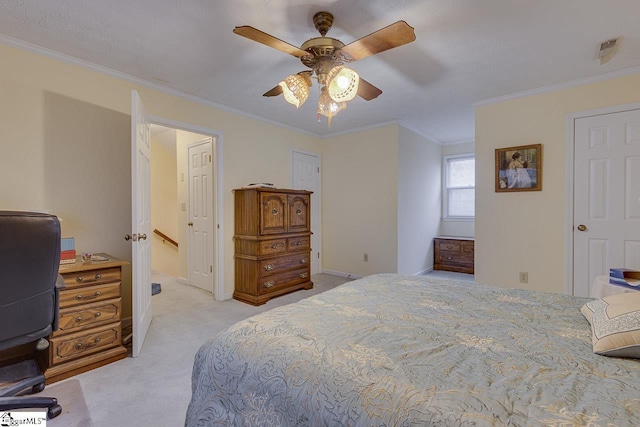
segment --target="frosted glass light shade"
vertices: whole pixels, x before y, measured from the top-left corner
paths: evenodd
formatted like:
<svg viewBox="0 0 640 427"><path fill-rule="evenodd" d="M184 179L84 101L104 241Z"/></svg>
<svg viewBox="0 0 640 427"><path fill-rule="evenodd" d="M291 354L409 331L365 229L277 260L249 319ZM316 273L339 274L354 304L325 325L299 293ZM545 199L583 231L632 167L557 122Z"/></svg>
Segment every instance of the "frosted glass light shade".
<svg viewBox="0 0 640 427"><path fill-rule="evenodd" d="M333 116L334 116L339 112L345 109L347 105L346 102L336 102L330 97L326 86L322 88L319 98L317 115L325 115L328 119L328 125L331 126L331 121Z"/></svg>
<svg viewBox="0 0 640 427"><path fill-rule="evenodd" d="M335 102L344 102L352 100L357 94L359 82L359 74L354 70L344 66L339 65L332 68L327 75L326 84L329 95Z"/></svg>
<svg viewBox="0 0 640 427"><path fill-rule="evenodd" d="M285 100L299 108L306 100L309 95L309 87L311 84L310 80L306 75L298 74L294 74L289 76L279 83L282 88Z"/></svg>

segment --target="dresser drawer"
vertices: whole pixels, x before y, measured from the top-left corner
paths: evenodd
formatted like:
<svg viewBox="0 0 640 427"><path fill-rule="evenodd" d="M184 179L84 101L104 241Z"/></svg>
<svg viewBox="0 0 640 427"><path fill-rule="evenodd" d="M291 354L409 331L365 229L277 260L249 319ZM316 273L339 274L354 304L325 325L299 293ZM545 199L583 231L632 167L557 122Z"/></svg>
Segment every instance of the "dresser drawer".
<svg viewBox="0 0 640 427"><path fill-rule="evenodd" d="M259 266L259 273L261 276L280 273L281 272L293 268L298 268L309 264L309 253L307 252L295 254L260 261Z"/></svg>
<svg viewBox="0 0 640 427"><path fill-rule="evenodd" d="M121 317L121 298L73 307L60 310L59 329L51 334L55 337L65 334L75 332L83 328L89 328L112 322L120 321Z"/></svg>
<svg viewBox="0 0 640 427"><path fill-rule="evenodd" d="M310 280L310 271L308 267L306 268L292 271L262 278L258 282L258 294L266 294L280 290L284 288L306 282Z"/></svg>
<svg viewBox="0 0 640 427"><path fill-rule="evenodd" d="M310 249L310 240L309 236L300 237L292 238L288 239L288 243L287 246L289 251L308 250Z"/></svg>
<svg viewBox="0 0 640 427"><path fill-rule="evenodd" d="M57 337L52 337L51 341L50 364L60 363L104 350L108 348L120 345L121 341L120 322L115 323L84 331Z"/></svg>
<svg viewBox="0 0 640 427"><path fill-rule="evenodd" d="M286 243L286 239L279 239L273 240L261 241L259 245L259 255L265 255L282 253L286 252L287 247Z"/></svg>
<svg viewBox="0 0 640 427"><path fill-rule="evenodd" d="M441 251L454 252L458 253L462 251L462 245L460 242L456 241L442 241L438 244L440 252Z"/></svg>
<svg viewBox="0 0 640 427"><path fill-rule="evenodd" d="M75 289L65 289L60 292L60 307L61 309L89 302L94 302L117 298L120 298L120 281L104 284L99 285L87 286Z"/></svg>
<svg viewBox="0 0 640 427"><path fill-rule="evenodd" d="M99 269L87 271L81 271L69 273L62 273L62 274L67 290L81 286L87 286L85 285L107 283L121 280L121 272L120 268L105 268L103 269Z"/></svg>
<svg viewBox="0 0 640 427"><path fill-rule="evenodd" d="M474 262L473 253L469 254L461 252L440 251L439 254L439 260L438 260L441 264L450 265L458 264L463 265L469 265L473 266Z"/></svg>

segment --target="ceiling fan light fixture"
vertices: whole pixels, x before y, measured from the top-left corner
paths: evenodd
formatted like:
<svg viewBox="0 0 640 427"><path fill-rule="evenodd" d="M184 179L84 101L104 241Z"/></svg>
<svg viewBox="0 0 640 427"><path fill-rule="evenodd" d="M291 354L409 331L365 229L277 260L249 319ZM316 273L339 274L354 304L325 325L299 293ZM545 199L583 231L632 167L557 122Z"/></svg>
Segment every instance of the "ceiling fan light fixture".
<svg viewBox="0 0 640 427"><path fill-rule="evenodd" d="M329 94L326 86L324 86L319 97L317 115L318 113L318 120L322 114L328 118L328 125L331 126L332 117L334 117L339 112L345 109L348 103L344 102L337 102L331 98Z"/></svg>
<svg viewBox="0 0 640 427"><path fill-rule="evenodd" d="M341 65L337 65L332 68L327 75L326 82L326 86L328 89L329 96L336 102L344 102L352 100L357 94L359 82L360 79L358 73L352 69Z"/></svg>
<svg viewBox="0 0 640 427"><path fill-rule="evenodd" d="M286 101L294 105L298 108L305 102L309 95L309 88L311 84L310 78L305 74L294 74L287 77L278 84L282 87L283 94Z"/></svg>

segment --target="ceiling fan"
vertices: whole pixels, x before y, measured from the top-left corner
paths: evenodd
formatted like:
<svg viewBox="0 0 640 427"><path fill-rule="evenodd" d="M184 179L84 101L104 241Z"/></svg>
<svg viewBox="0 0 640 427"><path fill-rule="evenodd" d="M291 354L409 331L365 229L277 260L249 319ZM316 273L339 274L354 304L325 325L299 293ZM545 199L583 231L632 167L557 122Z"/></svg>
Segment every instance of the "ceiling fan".
<svg viewBox="0 0 640 427"><path fill-rule="evenodd" d="M382 93L380 89L360 77L358 73L344 65L411 42L416 39L414 29L404 21L398 21L390 25L346 45L337 39L325 36L333 24L333 14L322 11L314 14L313 21L321 36L307 40L299 48L250 26L239 26L234 28L234 33L263 44L296 57L309 69L289 76L263 95L269 97L283 94L287 101L298 107L304 103L308 96L312 78L316 79L322 87L318 105L318 121L322 115L328 117L330 126L332 117L346 107L346 103L357 95L368 101L376 98Z"/></svg>

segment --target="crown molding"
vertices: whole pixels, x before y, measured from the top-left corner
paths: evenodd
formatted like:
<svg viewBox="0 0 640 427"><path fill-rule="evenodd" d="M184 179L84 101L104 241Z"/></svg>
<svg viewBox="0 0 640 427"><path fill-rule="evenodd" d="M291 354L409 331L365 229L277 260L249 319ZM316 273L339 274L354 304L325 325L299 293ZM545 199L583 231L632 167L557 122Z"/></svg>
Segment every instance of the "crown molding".
<svg viewBox="0 0 640 427"><path fill-rule="evenodd" d="M198 104L236 114L245 117L304 134L318 138L322 137L318 134L297 128L256 115L252 114L190 94L177 90L169 88L165 86L99 65L43 47L9 37L4 35L0 35L0 42L9 46L36 54L65 63L103 74L138 85L153 89L163 93L181 98Z"/></svg>
<svg viewBox="0 0 640 427"><path fill-rule="evenodd" d="M473 107L506 101L529 96L573 87L608 80L614 78L627 76L640 73L640 67L632 67L585 78L557 84L545 86L535 89L515 93L508 95L501 96L478 101L472 103Z"/></svg>

